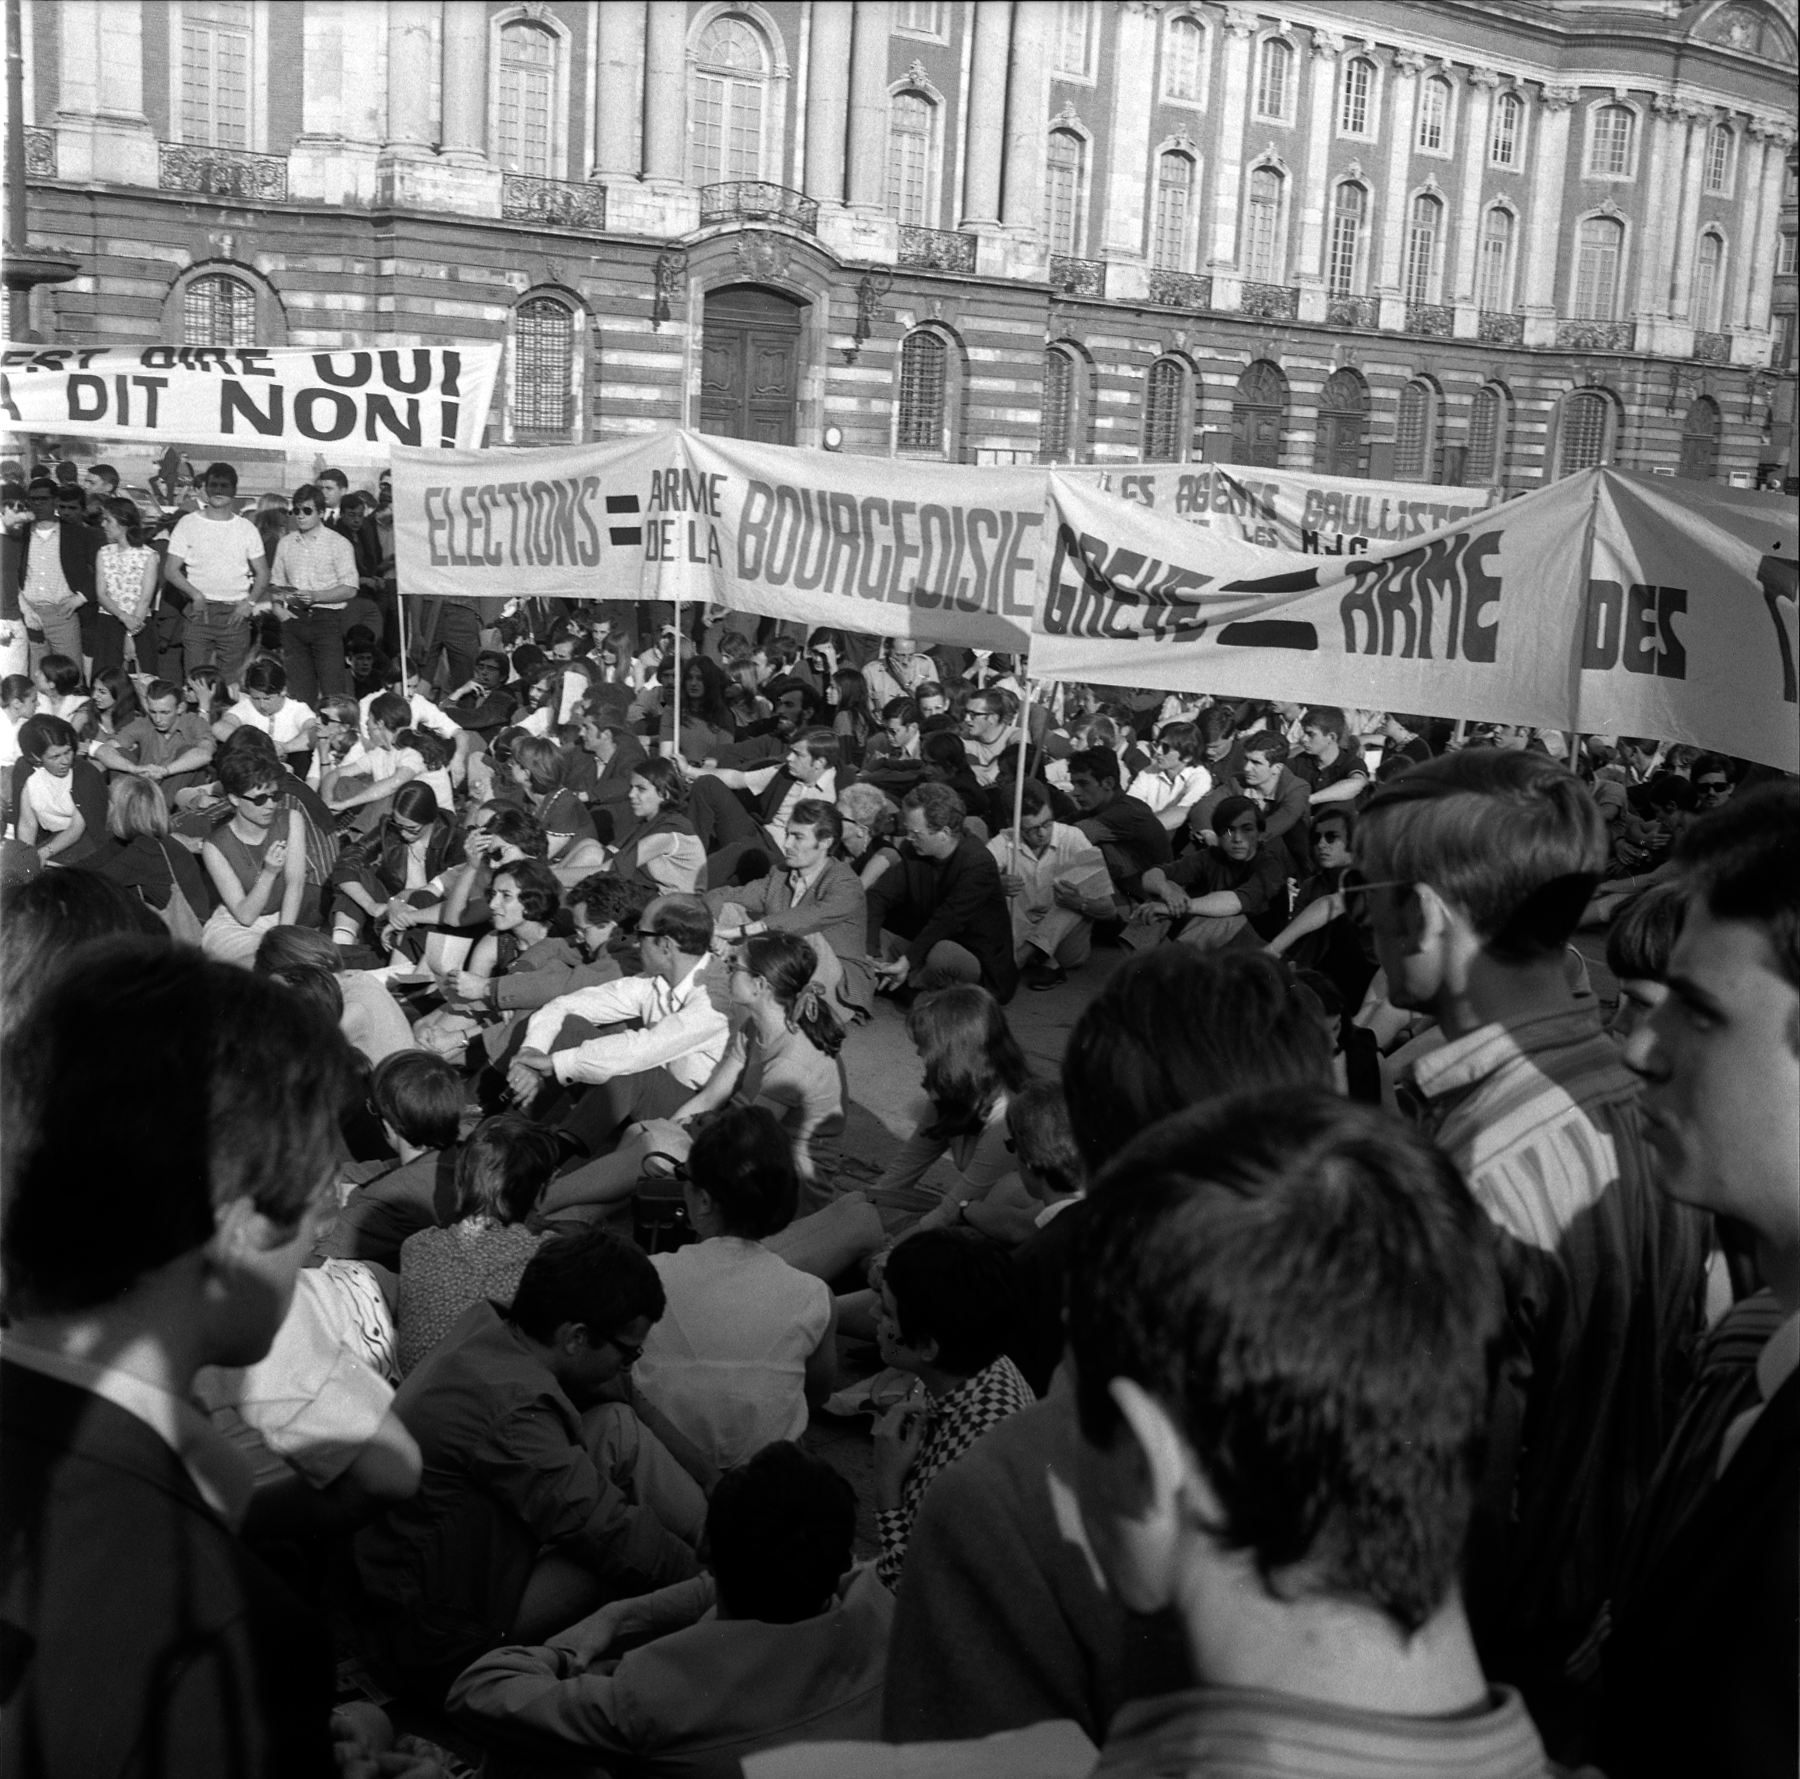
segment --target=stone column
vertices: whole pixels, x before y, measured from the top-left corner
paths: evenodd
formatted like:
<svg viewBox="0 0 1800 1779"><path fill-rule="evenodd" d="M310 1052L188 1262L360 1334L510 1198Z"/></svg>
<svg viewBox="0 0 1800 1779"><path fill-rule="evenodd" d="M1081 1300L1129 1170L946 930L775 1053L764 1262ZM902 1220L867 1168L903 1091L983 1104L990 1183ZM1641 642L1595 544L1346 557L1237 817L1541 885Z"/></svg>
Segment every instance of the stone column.
<svg viewBox="0 0 1800 1779"><path fill-rule="evenodd" d="M1751 333L1767 333L1772 326L1771 313L1774 273L1779 237L1776 221L1780 213L1784 164L1796 138L1794 130L1784 122L1763 121L1756 127L1765 139L1761 184L1760 221L1754 240L1754 254L1750 277L1745 326ZM1786 366L1774 366L1777 372L1785 371Z"/></svg>
<svg viewBox="0 0 1800 1779"><path fill-rule="evenodd" d="M686 38L688 11L684 0L649 0L645 84L645 169L648 179L680 184L685 180L687 88Z"/></svg>
<svg viewBox="0 0 1800 1779"><path fill-rule="evenodd" d="M1295 275L1300 291L1300 319L1321 323L1326 315L1325 278L1325 230L1327 217L1329 153L1334 127L1336 83L1344 39L1326 30L1314 28L1310 54L1311 90L1304 177L1298 197L1300 202L1299 248Z"/></svg>
<svg viewBox="0 0 1800 1779"><path fill-rule="evenodd" d="M856 0L850 70L850 108L848 138L848 203L872 210L884 209L889 125L889 50L891 38L891 6L888 0Z"/></svg>
<svg viewBox="0 0 1800 1779"><path fill-rule="evenodd" d="M1524 289L1524 343L1528 346L1554 346L1557 329L1555 302L1556 276L1561 248L1565 175L1572 109L1579 95L1575 88L1549 87L1542 92L1542 106L1536 134L1536 151L1528 221Z"/></svg>
<svg viewBox="0 0 1800 1779"><path fill-rule="evenodd" d="M811 48L809 53L804 185L807 196L826 202L843 202L846 191L848 124L850 105L853 10L851 0L813 0Z"/></svg>
<svg viewBox="0 0 1800 1779"><path fill-rule="evenodd" d="M1374 289L1379 305L1379 325L1384 328L1404 328L1406 303L1402 291L1403 257L1409 220L1408 174L1411 166L1419 76L1426 62L1418 53L1404 50L1395 56L1390 78L1389 157L1381 200L1382 214Z"/></svg>
<svg viewBox="0 0 1800 1779"><path fill-rule="evenodd" d="M1150 156L1151 106L1146 103L1145 71L1155 66L1159 10L1144 0L1127 0L1116 8L1109 146L1111 166L1101 238L1106 259L1141 262L1146 259L1146 167L1153 185L1156 175Z"/></svg>
<svg viewBox="0 0 1800 1779"><path fill-rule="evenodd" d="M596 163L594 177L625 179L636 178L643 166L643 118L646 18L642 0L608 0L596 8L599 38Z"/></svg>
<svg viewBox="0 0 1800 1779"><path fill-rule="evenodd" d="M1477 333L1479 311L1478 260L1483 214L1482 196L1488 156L1488 136L1494 92L1499 83L1499 75L1492 69L1476 68L1471 71L1463 109L1463 175L1458 214L1454 278L1449 281L1451 298L1458 309L1456 328L1458 335ZM1469 325L1465 326L1463 309L1471 311Z"/></svg>
<svg viewBox="0 0 1800 1779"><path fill-rule="evenodd" d="M1003 172L1003 222L1009 228L1041 239L1047 132L1047 58L1055 14L1049 0L1014 0L1013 33L1007 83L1005 145Z"/></svg>
<svg viewBox="0 0 1800 1779"><path fill-rule="evenodd" d="M1673 222L1662 199L1670 179L1671 153L1675 153L1675 177L1679 178L1680 126L1673 101L1660 96L1652 101L1648 166L1645 189L1652 199L1645 206L1640 236L1635 312L1651 321L1668 318L1669 282L1663 256L1665 242Z"/></svg>
<svg viewBox="0 0 1800 1779"><path fill-rule="evenodd" d="M1694 268L1698 242L1698 214L1702 191L1708 137L1713 120L1711 109L1691 106L1684 114L1687 128L1686 165L1680 191L1680 212L1672 243L1673 272L1670 318L1695 324L1690 312Z"/></svg>
<svg viewBox="0 0 1800 1779"><path fill-rule="evenodd" d="M1002 3L975 6L966 149L966 172L960 224L964 229L998 226L1000 219L1001 177L1004 155L1008 51L1011 23L1009 7Z"/></svg>
<svg viewBox="0 0 1800 1779"><path fill-rule="evenodd" d="M58 126L58 168L62 178L157 186L157 145L143 107L142 7L133 0L63 0L56 10L60 41L58 110L50 121Z"/></svg>
<svg viewBox="0 0 1800 1779"><path fill-rule="evenodd" d="M1222 95L1213 174L1213 238L1207 264L1216 274L1230 279L1236 272L1244 132L1249 97L1251 41L1257 26L1256 15L1229 7L1224 16L1225 35L1222 71ZM1214 299L1226 299L1232 308L1237 305L1215 282Z"/></svg>
<svg viewBox="0 0 1800 1779"><path fill-rule="evenodd" d="M433 0L388 0L388 70L386 147L390 155L413 156L428 153L432 145L430 101L431 97Z"/></svg>
<svg viewBox="0 0 1800 1779"><path fill-rule="evenodd" d="M464 165L483 166L487 160L489 21L485 8L451 2L443 7L442 154L447 159Z"/></svg>
<svg viewBox="0 0 1800 1779"><path fill-rule="evenodd" d="M1748 313L1751 302L1751 273L1754 260L1753 244L1760 239L1764 230L1774 231L1778 220L1761 212L1762 170L1768 147L1761 121L1736 119L1740 143L1736 172L1737 213L1732 223L1730 263L1731 278L1722 324L1727 330L1741 330L1749 326Z"/></svg>

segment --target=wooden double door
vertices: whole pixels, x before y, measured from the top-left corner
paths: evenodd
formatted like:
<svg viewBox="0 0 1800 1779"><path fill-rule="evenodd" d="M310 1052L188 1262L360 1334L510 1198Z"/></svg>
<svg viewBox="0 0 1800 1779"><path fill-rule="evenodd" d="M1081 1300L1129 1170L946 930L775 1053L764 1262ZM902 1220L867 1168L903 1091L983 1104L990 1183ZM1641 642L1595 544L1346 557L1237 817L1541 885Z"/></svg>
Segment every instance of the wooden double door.
<svg viewBox="0 0 1800 1779"><path fill-rule="evenodd" d="M704 310L699 431L713 435L786 445L795 444L803 306L776 291L747 285L726 287L706 295Z"/></svg>

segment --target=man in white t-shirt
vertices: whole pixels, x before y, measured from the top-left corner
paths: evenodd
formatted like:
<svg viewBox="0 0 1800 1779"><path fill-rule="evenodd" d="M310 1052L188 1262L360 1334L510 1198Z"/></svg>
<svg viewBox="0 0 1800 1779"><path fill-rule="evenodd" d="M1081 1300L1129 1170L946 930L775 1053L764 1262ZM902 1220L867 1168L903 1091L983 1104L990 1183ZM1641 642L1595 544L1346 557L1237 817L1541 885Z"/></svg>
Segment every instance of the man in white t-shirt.
<svg viewBox="0 0 1800 1779"><path fill-rule="evenodd" d="M189 668L213 660L227 685L236 685L250 642L250 618L265 602L270 572L257 526L235 512L237 474L232 464L220 462L209 467L203 481L205 504L200 512L183 515L170 538L165 567L165 582L191 601L186 613Z"/></svg>

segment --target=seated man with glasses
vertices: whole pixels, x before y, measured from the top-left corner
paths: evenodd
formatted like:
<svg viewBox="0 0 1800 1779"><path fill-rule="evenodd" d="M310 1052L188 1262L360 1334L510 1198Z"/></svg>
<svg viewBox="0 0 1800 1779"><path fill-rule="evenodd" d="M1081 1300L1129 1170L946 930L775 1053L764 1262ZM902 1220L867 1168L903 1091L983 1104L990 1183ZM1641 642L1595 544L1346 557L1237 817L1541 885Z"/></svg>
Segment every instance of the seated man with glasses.
<svg viewBox="0 0 1800 1779"><path fill-rule="evenodd" d="M1047 787L1035 779L1023 785L1019 844L1009 830L997 834L987 845L1001 870L1001 887L1009 899L1016 959L1023 981L1033 990L1051 988L1090 957L1093 921L1114 919L1117 911L1114 888L1099 847L1079 828L1056 821Z"/></svg>
<svg viewBox="0 0 1800 1779"><path fill-rule="evenodd" d="M306 483L294 492L291 509L296 527L276 545L270 590L286 606L282 632L283 657L293 694L301 703L315 706L321 694L347 693L351 687L344 655L344 608L357 592L355 550L350 542L326 523L327 507L320 487Z"/></svg>
<svg viewBox="0 0 1800 1779"><path fill-rule="evenodd" d="M539 1643L610 1600L638 1595L694 1576L706 1505L703 1490L638 1418L630 1372L664 1306L663 1284L647 1256L609 1231L593 1230L547 1239L527 1265L509 1308L484 1299L470 1306L403 1382L393 1409L419 1445L425 1467L419 1493L358 1534L354 1552L366 1600L365 1647L379 1674L410 1696L435 1705L466 1664L501 1643Z"/></svg>
<svg viewBox="0 0 1800 1779"><path fill-rule="evenodd" d="M1217 845L1194 847L1168 864L1145 871L1142 884L1144 900L1135 907L1125 929L1125 942L1134 949L1159 943L1165 929L1181 942L1208 951L1234 943L1256 944L1257 929L1286 921L1285 868L1281 856L1264 842L1263 811L1246 797L1228 796L1216 804L1211 818Z"/></svg>

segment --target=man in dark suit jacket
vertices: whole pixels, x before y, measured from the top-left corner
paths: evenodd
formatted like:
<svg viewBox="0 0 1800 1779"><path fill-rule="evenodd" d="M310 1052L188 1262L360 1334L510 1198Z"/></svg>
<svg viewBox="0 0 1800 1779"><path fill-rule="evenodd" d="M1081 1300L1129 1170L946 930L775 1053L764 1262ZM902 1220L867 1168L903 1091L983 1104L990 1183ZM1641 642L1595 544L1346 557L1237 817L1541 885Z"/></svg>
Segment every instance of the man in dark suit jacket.
<svg viewBox="0 0 1800 1779"><path fill-rule="evenodd" d="M248 1366L264 1356L283 1320L333 1182L337 1119L357 1090L349 1051L326 1016L276 983L165 944L122 939L92 945L24 1013L4 1052L7 1217L3 1257L9 1312L0 1378L0 1771L62 1779L118 1774L329 1777L333 1667L324 1627L233 1534L232 1520L249 1501L248 1467L188 1399L203 1365Z"/></svg>
<svg viewBox="0 0 1800 1779"><path fill-rule="evenodd" d="M955 983L980 983L1004 1003L1015 993L1018 980L1008 908L995 859L982 842L962 831L966 813L962 800L946 786L928 782L910 792L902 804L905 844L896 863L889 866L868 892L871 950L882 949L889 959L873 966L879 982L890 990L935 988Z"/></svg>
<svg viewBox="0 0 1800 1779"><path fill-rule="evenodd" d="M92 655L98 608L96 593L96 559L105 540L98 530L85 523L77 487L67 504L59 500L54 482L39 477L30 485L27 495L34 521L19 533L18 576L21 590L30 586L33 550L51 541L50 525L55 524L55 542L63 580L69 592L86 600L74 615L83 655Z"/></svg>

